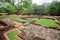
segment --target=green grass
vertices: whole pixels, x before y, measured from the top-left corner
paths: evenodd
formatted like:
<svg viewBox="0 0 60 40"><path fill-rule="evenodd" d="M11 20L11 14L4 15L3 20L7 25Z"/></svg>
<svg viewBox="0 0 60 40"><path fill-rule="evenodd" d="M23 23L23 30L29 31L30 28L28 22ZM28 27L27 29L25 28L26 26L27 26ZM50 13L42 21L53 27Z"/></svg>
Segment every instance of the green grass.
<svg viewBox="0 0 60 40"><path fill-rule="evenodd" d="M39 18L31 18L26 20L18 18L14 18L14 20L21 22L25 22L24 23L31 21L36 21L35 24L36 24L48 27L57 28L58 26L58 25L54 20L45 18L37 19Z"/></svg>
<svg viewBox="0 0 60 40"><path fill-rule="evenodd" d="M6 18L6 16L0 16L0 18Z"/></svg>
<svg viewBox="0 0 60 40"><path fill-rule="evenodd" d="M29 21L37 21L39 19L37 18L30 18Z"/></svg>
<svg viewBox="0 0 60 40"><path fill-rule="evenodd" d="M28 22L28 20L26 20L19 18L15 18L12 20L14 20L25 23L26 22Z"/></svg>
<svg viewBox="0 0 60 40"><path fill-rule="evenodd" d="M10 19L16 18L20 18L17 16L11 15L7 15L5 16L0 16L0 18L12 18Z"/></svg>
<svg viewBox="0 0 60 40"><path fill-rule="evenodd" d="M13 18L13 16L0 16L0 19L7 18Z"/></svg>
<svg viewBox="0 0 60 40"><path fill-rule="evenodd" d="M34 23L44 26L49 27L53 27L54 28L58 27L58 25L54 20L50 19L40 19L38 20Z"/></svg>
<svg viewBox="0 0 60 40"><path fill-rule="evenodd" d="M18 38L14 37L20 32L18 30L14 30L12 31L7 33L7 34L10 39L11 40L18 40Z"/></svg>
<svg viewBox="0 0 60 40"><path fill-rule="evenodd" d="M25 20L26 19L17 18L12 19L14 20L25 23L31 21L37 21L39 19L37 18L32 18Z"/></svg>

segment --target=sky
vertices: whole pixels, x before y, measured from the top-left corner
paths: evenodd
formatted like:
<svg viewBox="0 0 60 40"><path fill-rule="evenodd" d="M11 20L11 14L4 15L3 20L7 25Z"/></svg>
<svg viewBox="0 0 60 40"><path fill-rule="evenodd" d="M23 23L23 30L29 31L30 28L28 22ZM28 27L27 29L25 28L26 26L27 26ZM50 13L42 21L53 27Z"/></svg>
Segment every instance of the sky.
<svg viewBox="0 0 60 40"><path fill-rule="evenodd" d="M32 0L32 3L37 3L37 5L42 5L42 3L50 3L54 0Z"/></svg>
<svg viewBox="0 0 60 40"><path fill-rule="evenodd" d="M32 3L36 3L37 5L42 5L42 3L50 3L53 2L53 0L32 0ZM18 0L16 0L16 4ZM60 1L60 0L57 0L57 1ZM55 0L56 1L56 0Z"/></svg>

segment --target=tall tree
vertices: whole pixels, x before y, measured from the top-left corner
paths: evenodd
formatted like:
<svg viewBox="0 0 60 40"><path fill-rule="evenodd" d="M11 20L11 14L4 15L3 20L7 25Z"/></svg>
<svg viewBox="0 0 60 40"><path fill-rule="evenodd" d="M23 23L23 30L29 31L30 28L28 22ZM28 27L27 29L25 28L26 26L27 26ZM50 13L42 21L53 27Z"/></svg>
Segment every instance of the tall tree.
<svg viewBox="0 0 60 40"><path fill-rule="evenodd" d="M29 12L33 11L33 8L31 0L18 0L16 6L15 3L16 0L0 0L0 2L3 2L4 4L4 6L3 6L6 10L4 11L9 12L13 12L19 14L17 13L24 12Z"/></svg>
<svg viewBox="0 0 60 40"><path fill-rule="evenodd" d="M34 3L33 5L35 12L44 12L45 10L45 6L43 5L38 5Z"/></svg>
<svg viewBox="0 0 60 40"><path fill-rule="evenodd" d="M16 0L0 0L0 2L5 2L6 4L6 2L14 4L14 1Z"/></svg>
<svg viewBox="0 0 60 40"><path fill-rule="evenodd" d="M59 15L60 15L60 2L56 1L52 2L52 4L47 8L49 8L48 12L52 12L52 14Z"/></svg>
<svg viewBox="0 0 60 40"><path fill-rule="evenodd" d="M0 0L1 3L2 1L3 5L1 8L1 10L8 13L13 11L14 7L14 4L15 0Z"/></svg>
<svg viewBox="0 0 60 40"><path fill-rule="evenodd" d="M33 11L32 1L30 0L21 0L21 4L23 8L23 12L29 12Z"/></svg>

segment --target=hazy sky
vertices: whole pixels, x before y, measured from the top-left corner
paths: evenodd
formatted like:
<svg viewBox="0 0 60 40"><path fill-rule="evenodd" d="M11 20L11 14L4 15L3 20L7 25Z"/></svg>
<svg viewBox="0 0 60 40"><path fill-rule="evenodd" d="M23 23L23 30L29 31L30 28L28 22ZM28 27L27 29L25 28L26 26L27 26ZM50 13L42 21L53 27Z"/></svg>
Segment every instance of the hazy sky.
<svg viewBox="0 0 60 40"><path fill-rule="evenodd" d="M32 3L38 3L36 4L41 5L43 3L50 3L54 0L32 0ZM16 0L16 4L17 2L19 0ZM56 0L59 1L60 1L60 0Z"/></svg>
<svg viewBox="0 0 60 40"><path fill-rule="evenodd" d="M43 3L48 2L46 3L50 3L54 0L32 0L32 3L37 3L39 5L40 4L41 5Z"/></svg>

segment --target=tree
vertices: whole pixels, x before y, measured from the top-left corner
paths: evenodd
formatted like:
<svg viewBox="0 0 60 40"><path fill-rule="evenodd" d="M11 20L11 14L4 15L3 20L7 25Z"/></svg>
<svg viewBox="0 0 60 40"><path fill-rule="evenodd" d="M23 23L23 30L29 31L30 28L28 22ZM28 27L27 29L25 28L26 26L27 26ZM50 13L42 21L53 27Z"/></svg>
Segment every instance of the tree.
<svg viewBox="0 0 60 40"><path fill-rule="evenodd" d="M56 15L60 15L60 2L56 1L53 1L49 7L48 8L48 12L52 12L51 13Z"/></svg>
<svg viewBox="0 0 60 40"><path fill-rule="evenodd" d="M5 0L5 1L4 0L0 0L0 2L3 2L3 7L4 9L1 10L4 10L5 12L7 12L7 13L16 13L17 14L21 12L21 13L24 13L24 12L30 12L33 11L33 6L32 6L32 3L31 0L21 0L21 1L20 0L17 1L18 3L15 5L15 0ZM1 7L2 8L2 7ZM5 9L5 10L4 9Z"/></svg>
<svg viewBox="0 0 60 40"><path fill-rule="evenodd" d="M32 12L33 10L33 8L31 0L22 0L17 2L19 3L15 6L16 8L16 12L17 14L21 13L24 14L26 12Z"/></svg>
<svg viewBox="0 0 60 40"><path fill-rule="evenodd" d="M35 12L44 12L45 10L45 6L43 5L38 5L34 3L33 5Z"/></svg>
<svg viewBox="0 0 60 40"><path fill-rule="evenodd" d="M9 14L11 12L13 12L14 8L14 0L0 0L0 2L4 3L2 4L4 5L0 7L0 10L2 10L2 12L7 12Z"/></svg>
<svg viewBox="0 0 60 40"><path fill-rule="evenodd" d="M0 2L6 3L10 3L14 5L15 0L0 0Z"/></svg>
<svg viewBox="0 0 60 40"><path fill-rule="evenodd" d="M25 12L29 12L33 11L33 8L31 0L21 0L21 5L24 13Z"/></svg>

